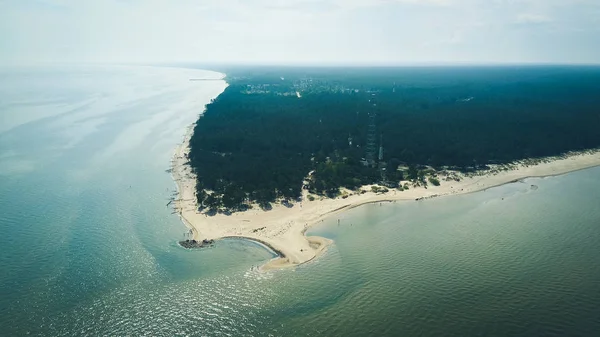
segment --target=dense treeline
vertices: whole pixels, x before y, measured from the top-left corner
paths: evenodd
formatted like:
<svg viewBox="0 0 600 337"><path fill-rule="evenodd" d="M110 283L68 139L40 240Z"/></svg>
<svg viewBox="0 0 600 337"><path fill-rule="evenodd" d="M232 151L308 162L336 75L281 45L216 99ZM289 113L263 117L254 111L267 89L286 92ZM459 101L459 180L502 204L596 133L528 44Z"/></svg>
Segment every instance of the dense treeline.
<svg viewBox="0 0 600 337"><path fill-rule="evenodd" d="M489 163L509 162L525 158L547 156L600 146L600 68L582 67L510 67L481 68L380 68L372 69L280 68L226 69L230 86L210 104L196 125L191 142L190 162L198 175L198 199L205 205L212 208L240 209L246 200L257 200L265 206L277 198L293 199L300 195L304 180L309 172L314 171L307 186L314 193L335 195L340 186L353 188L380 180L377 168L365 167L360 160L364 158L369 113L376 113L377 134L383 136L384 156L388 181L398 181L403 178L397 167L403 163L411 167L418 165L451 166L468 169ZM295 91L301 92L302 98L296 97ZM205 190L216 191L208 195Z"/></svg>

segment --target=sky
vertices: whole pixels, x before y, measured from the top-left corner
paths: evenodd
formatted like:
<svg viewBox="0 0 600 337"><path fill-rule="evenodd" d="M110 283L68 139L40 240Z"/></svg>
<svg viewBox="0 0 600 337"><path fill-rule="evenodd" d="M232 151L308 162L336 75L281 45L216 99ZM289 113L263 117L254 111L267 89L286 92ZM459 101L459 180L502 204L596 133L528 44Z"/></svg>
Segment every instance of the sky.
<svg viewBox="0 0 600 337"><path fill-rule="evenodd" d="M142 63L175 62L263 64L371 64L386 65L424 63L527 63L600 64L600 0L0 0L0 64L71 63Z"/></svg>

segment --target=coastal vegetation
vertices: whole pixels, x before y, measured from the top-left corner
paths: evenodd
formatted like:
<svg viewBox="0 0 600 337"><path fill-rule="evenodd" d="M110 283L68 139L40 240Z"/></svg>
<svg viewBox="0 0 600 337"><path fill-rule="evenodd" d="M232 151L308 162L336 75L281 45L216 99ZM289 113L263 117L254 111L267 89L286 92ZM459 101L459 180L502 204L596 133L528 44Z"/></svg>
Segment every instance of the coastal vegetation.
<svg viewBox="0 0 600 337"><path fill-rule="evenodd" d="M457 170L468 172L488 169L490 164L506 164L525 159L559 155L566 152L600 147L600 111L600 72L599 68L551 67L474 67L470 68L335 68L241 68L225 69L229 86L222 94L209 104L196 125L190 143L189 162L197 176L197 198L200 205L212 212L245 210L255 203L265 210L277 199L289 205L300 198L304 189L313 194L332 198L340 194L340 188L357 191L361 186L379 183L390 188L409 189L408 181L421 186L441 184L434 172L442 170ZM367 140L373 136L371 125L376 129L375 162L367 163ZM383 159L377 160L381 146Z"/></svg>

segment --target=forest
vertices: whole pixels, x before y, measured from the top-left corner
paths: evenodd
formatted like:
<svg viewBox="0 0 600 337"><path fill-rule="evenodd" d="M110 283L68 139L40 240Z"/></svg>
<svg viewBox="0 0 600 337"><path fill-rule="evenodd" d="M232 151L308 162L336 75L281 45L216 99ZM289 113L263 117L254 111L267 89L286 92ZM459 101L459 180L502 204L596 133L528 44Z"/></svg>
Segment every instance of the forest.
<svg viewBox="0 0 600 337"><path fill-rule="evenodd" d="M315 194L335 197L341 187L356 189L361 186L382 181L381 168L385 168L385 182L391 186L403 179L418 179L416 167L451 168L465 170L484 168L487 164L512 162L516 160L557 155L570 151L600 147L600 67L499 67L336 68L239 67L219 69L227 74L228 88L208 105L196 124L190 144L189 162L197 176L197 196L199 204L214 211L221 210L235 211L247 209L254 201L267 210L275 200L292 201L300 197L303 187ZM370 123L375 123L377 151L383 146L383 160L371 166L365 164ZM401 165L409 171L396 170Z"/></svg>

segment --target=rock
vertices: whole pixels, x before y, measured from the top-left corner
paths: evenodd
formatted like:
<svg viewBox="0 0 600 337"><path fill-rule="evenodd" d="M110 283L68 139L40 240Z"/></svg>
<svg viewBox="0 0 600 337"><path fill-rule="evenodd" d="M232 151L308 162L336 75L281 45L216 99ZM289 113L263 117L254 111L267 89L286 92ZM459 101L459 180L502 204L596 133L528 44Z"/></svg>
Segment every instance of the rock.
<svg viewBox="0 0 600 337"><path fill-rule="evenodd" d="M201 241L191 240L187 240L183 241L179 241L179 244L186 249L201 248L210 246L214 244L214 240L210 239L205 239Z"/></svg>

